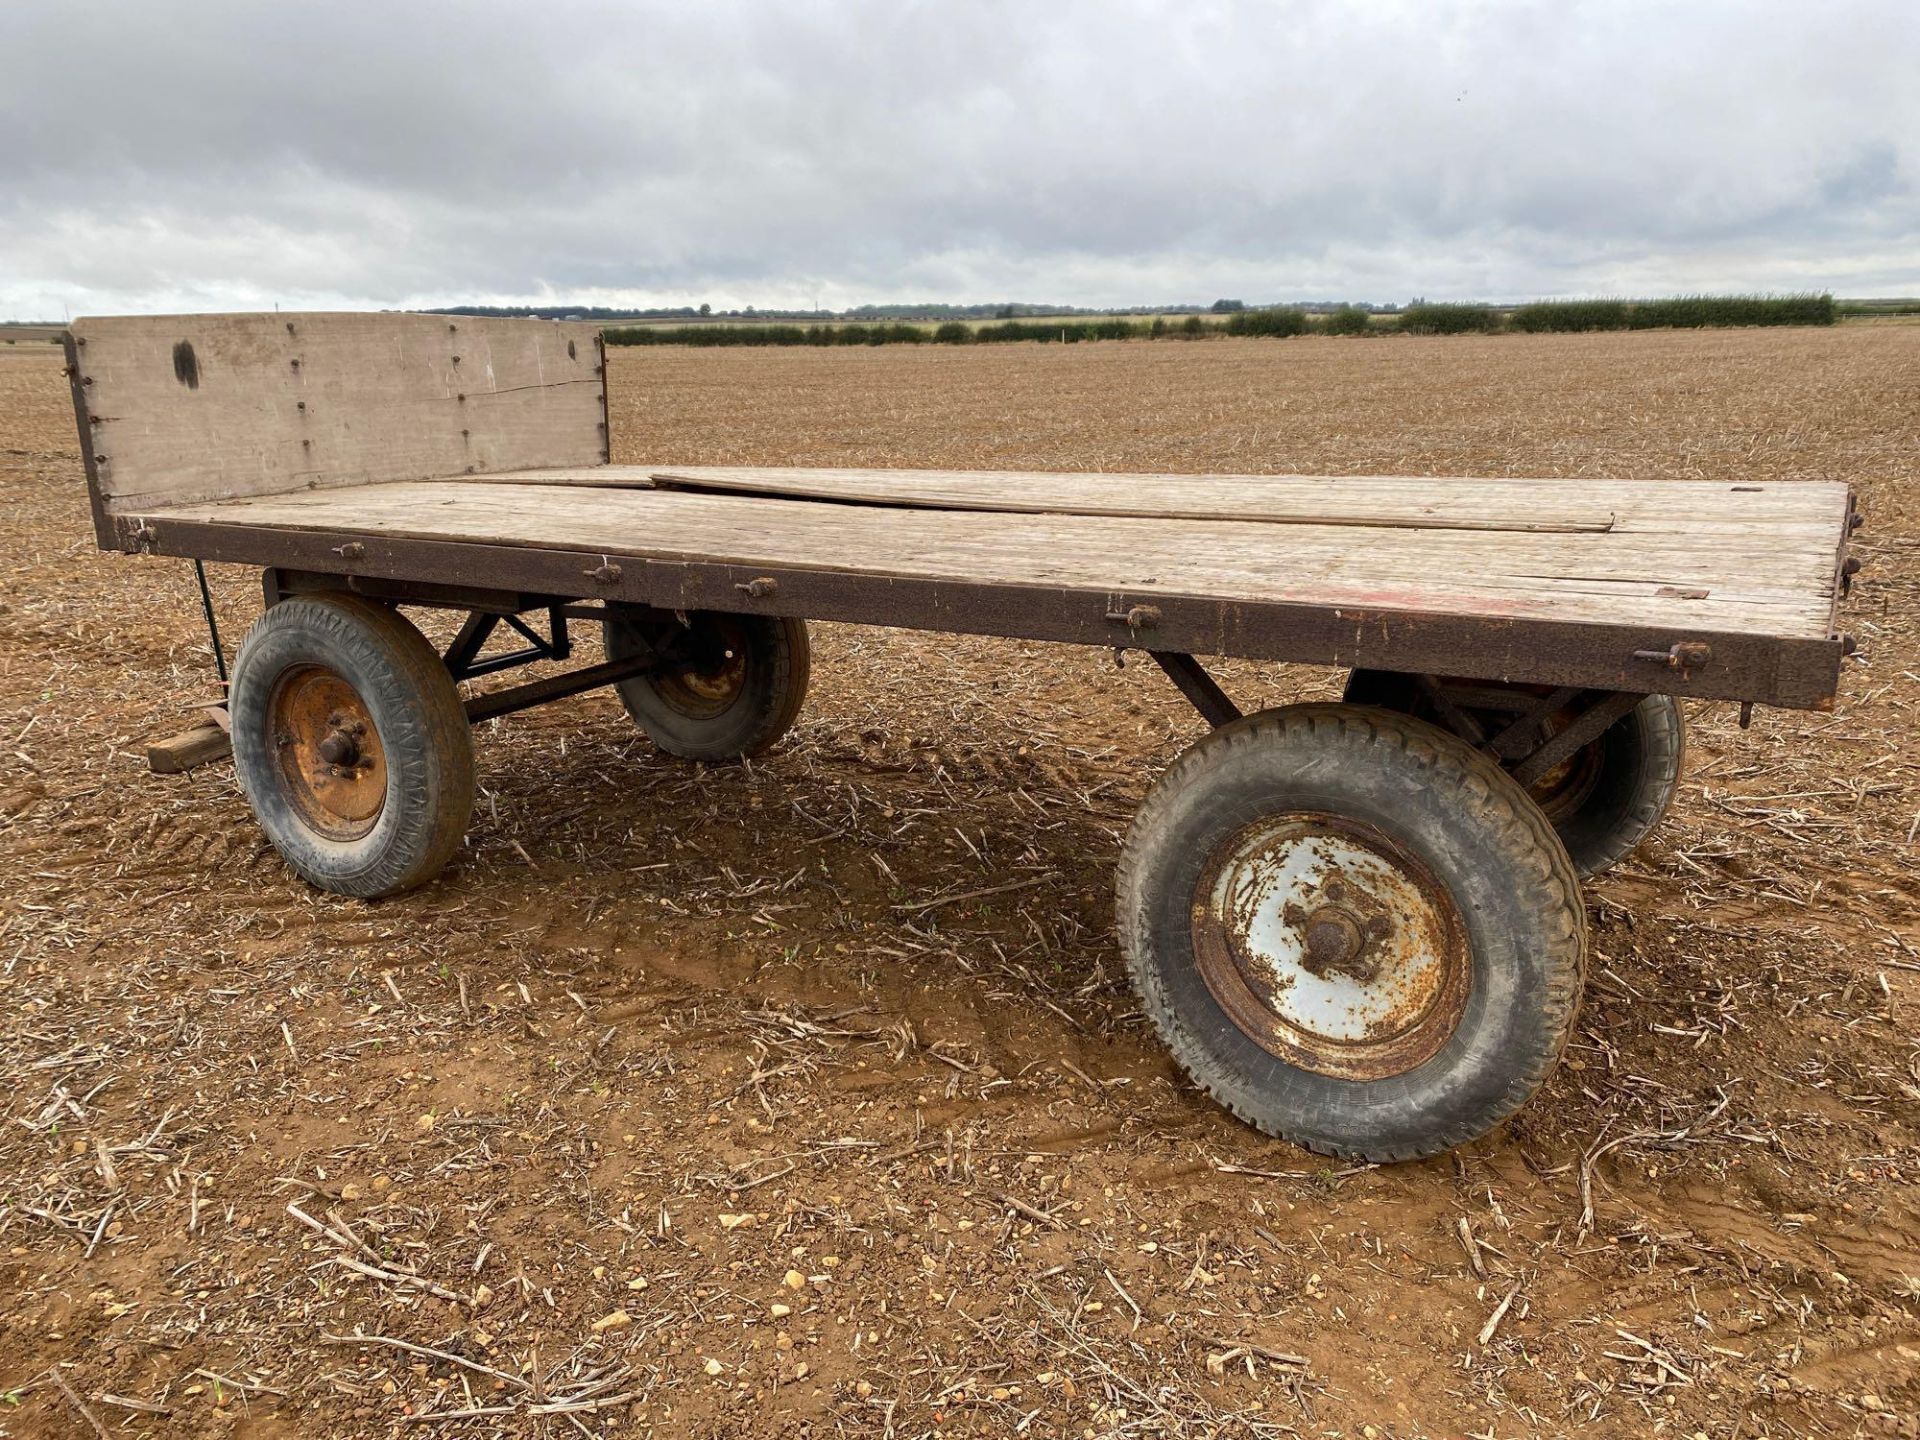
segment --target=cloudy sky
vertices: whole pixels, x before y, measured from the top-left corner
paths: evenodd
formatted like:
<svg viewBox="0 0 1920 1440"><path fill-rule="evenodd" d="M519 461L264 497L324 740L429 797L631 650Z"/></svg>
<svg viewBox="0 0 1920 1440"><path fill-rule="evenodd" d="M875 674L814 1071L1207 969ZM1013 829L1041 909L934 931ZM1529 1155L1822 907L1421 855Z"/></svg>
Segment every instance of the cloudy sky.
<svg viewBox="0 0 1920 1440"><path fill-rule="evenodd" d="M409 306L514 301L786 307L922 300L1146 304L1213 300L1476 298L1822 287L1853 295L1920 294L1920 3L1910 0L1324 4L1319 0L693 0L654 3L157 0L0 0L0 319L121 311Z"/></svg>

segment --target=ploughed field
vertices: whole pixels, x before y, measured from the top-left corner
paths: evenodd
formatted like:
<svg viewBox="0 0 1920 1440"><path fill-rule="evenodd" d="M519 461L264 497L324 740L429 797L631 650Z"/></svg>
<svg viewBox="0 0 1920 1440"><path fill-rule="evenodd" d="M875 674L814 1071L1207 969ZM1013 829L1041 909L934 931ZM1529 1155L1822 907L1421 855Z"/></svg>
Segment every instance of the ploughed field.
<svg viewBox="0 0 1920 1440"><path fill-rule="evenodd" d="M216 692L189 566L96 553L58 357L0 352L0 1362L1 1434L121 1434L989 1435L1920 1434L1920 329L825 350L615 350L616 463L1848 479L1868 516L1844 626L1862 642L1833 715L1692 705L1682 797L1654 840L1587 891L1593 943L1586 1004L1563 1068L1514 1124L1452 1156L1389 1169L1334 1165L1243 1128L1179 1078L1128 993L1112 932L1111 870L1133 807L1201 723L1151 663L1038 644L817 626L813 692L794 735L754 766L706 769L657 756L606 692L487 724L478 738L482 795L467 848L441 883L378 906L317 894L291 878L255 829L228 766L153 778L142 747ZM1228 662L1217 673L1243 708L1337 694L1333 673ZM259 609L254 575L214 574L229 645Z"/></svg>

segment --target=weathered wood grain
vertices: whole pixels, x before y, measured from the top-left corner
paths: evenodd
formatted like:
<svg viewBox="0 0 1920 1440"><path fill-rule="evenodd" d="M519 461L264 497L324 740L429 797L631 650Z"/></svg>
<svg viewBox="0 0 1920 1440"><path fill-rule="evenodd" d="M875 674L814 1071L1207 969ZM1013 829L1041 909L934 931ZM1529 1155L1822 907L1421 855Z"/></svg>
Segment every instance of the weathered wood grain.
<svg viewBox="0 0 1920 1440"><path fill-rule="evenodd" d="M229 733L215 724L207 724L170 736L153 740L147 746L147 757L151 771L156 774L171 774L184 773L200 766L226 757L232 751Z"/></svg>
<svg viewBox="0 0 1920 1440"><path fill-rule="evenodd" d="M1380 527L888 507L656 489L501 483L396 483L338 495L264 497L226 504L171 507L156 518L593 551L607 554L1003 585L1049 585L1110 590L1140 600L1157 594L1433 613L1680 627L1801 638L1826 638L1832 617L1835 552L1844 528L1845 491L1834 485L1785 486L1775 514L1762 505L1708 537L1667 525L1566 533Z"/></svg>
<svg viewBox="0 0 1920 1440"><path fill-rule="evenodd" d="M604 365L596 328L585 324L395 314L251 314L81 319L72 326L89 466L108 514L167 504L539 466L593 466L605 460Z"/></svg>
<svg viewBox="0 0 1920 1440"><path fill-rule="evenodd" d="M478 481L768 495L909 508L1251 521L1374 528L1457 529L1526 533L1683 532L1697 535L1746 532L1772 535L1833 533L1845 514L1846 486L1815 482L1752 484L1693 481L1596 479L1568 480L1434 476L1323 476L1256 474L1088 473L715 467L608 466L585 469L542 468L472 478Z"/></svg>

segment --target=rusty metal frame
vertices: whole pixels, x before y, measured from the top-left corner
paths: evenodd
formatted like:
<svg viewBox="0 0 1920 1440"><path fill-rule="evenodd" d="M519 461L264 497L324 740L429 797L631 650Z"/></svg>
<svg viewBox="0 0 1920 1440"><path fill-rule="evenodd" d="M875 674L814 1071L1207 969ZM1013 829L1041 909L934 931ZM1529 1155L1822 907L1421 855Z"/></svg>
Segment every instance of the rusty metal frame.
<svg viewBox="0 0 1920 1440"><path fill-rule="evenodd" d="M1515 719L1484 741L1484 748L1503 763L1516 763L1531 754L1527 747L1534 729L1546 719L1575 702L1581 693L1577 687L1561 687L1532 699L1532 703L1520 709Z"/></svg>
<svg viewBox="0 0 1920 1440"><path fill-rule="evenodd" d="M1550 737L1530 753L1510 761L1500 756L1514 778L1523 788L1531 786L1549 771L1599 737L1642 702L1644 695L1631 692L1619 691L1595 696L1570 724Z"/></svg>
<svg viewBox="0 0 1920 1440"><path fill-rule="evenodd" d="M331 586L423 604L430 593L483 592L509 608L529 609L580 596L679 610L707 609L1171 652L1463 676L1830 709L1846 642L1838 634L1816 639L1541 619L1435 614L1274 601L1223 602L1217 598L938 579L910 579L844 570L750 567L719 561L665 559L562 548L460 542L172 519L163 514L112 518L112 549L268 567L326 579ZM1639 657L1684 646L1706 646L1708 661L1676 668Z"/></svg>
<svg viewBox="0 0 1920 1440"><path fill-rule="evenodd" d="M1194 656L1183 652L1165 651L1151 651L1152 657L1212 728L1218 728L1242 717L1242 712Z"/></svg>
<svg viewBox="0 0 1920 1440"><path fill-rule="evenodd" d="M489 610L473 610L442 658L456 682L540 661L568 659L572 652L566 613L560 605L548 605L550 636L542 636L513 613L504 614ZM525 647L501 654L482 657L480 651L503 622L529 642Z"/></svg>
<svg viewBox="0 0 1920 1440"><path fill-rule="evenodd" d="M1436 722L1501 764L1523 786L1529 786L1599 737L1642 702L1644 692L1566 686L1533 694L1522 688L1507 689L1479 684L1448 684L1441 676L1422 674L1415 678L1424 697L1434 708ZM1538 728L1548 717L1571 710L1570 723L1536 743ZM1483 724L1476 711L1514 715L1508 723Z"/></svg>
<svg viewBox="0 0 1920 1440"><path fill-rule="evenodd" d="M269 608L294 594L344 591L388 603L506 615L554 607L553 595L518 592L462 583L441 583L274 566L262 570L263 602ZM581 618L575 606L565 610L572 618Z"/></svg>
<svg viewBox="0 0 1920 1440"><path fill-rule="evenodd" d="M597 622L605 618L605 608L554 596L460 584L377 577L353 577L306 569L272 566L262 572L264 601L268 608L294 595L344 590L389 604L466 611L468 618L442 658L456 683L543 660L565 660L573 652L566 624L570 618ZM465 706L471 724L620 682L651 669L660 657L647 653L602 663L466 699ZM531 641L521 650L480 658L480 649L501 622ZM550 637L541 637L517 617L539 608L549 612Z"/></svg>
<svg viewBox="0 0 1920 1440"><path fill-rule="evenodd" d="M476 723L626 680L650 670L658 661L653 654L638 654L624 659L608 661L537 681L468 698L465 705L469 723Z"/></svg>

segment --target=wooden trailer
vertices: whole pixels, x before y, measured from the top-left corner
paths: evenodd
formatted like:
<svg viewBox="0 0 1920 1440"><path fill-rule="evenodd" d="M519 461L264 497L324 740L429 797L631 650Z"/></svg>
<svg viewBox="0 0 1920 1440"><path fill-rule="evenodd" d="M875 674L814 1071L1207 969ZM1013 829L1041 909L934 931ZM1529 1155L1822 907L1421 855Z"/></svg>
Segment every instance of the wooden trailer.
<svg viewBox="0 0 1920 1440"><path fill-rule="evenodd" d="M1117 933L1144 1007L1192 1078L1252 1125L1327 1153L1383 1160L1425 1155L1478 1136L1520 1107L1558 1059L1574 1018L1587 946L1579 877L1618 861L1661 817L1682 765L1681 697L1828 708L1849 642L1834 629L1855 514L1844 484L1262 475L1111 475L612 466L601 338L587 325L434 316L312 314L87 319L74 324L67 353L96 531L102 549L259 567L266 607L237 650L226 713L239 780L274 846L313 885L372 899L429 881L460 847L475 800L470 722L613 684L638 725L668 754L719 763L772 747L801 710L809 668L807 618L1079 643L1149 653L1214 728L1161 776L1136 818L1119 861ZM1344 667L1347 701L1241 714L1195 657L1212 654ZM460 683L520 663L568 660L579 624L601 628L605 660L465 699ZM463 611L459 636L440 654L406 617L407 606Z"/></svg>

